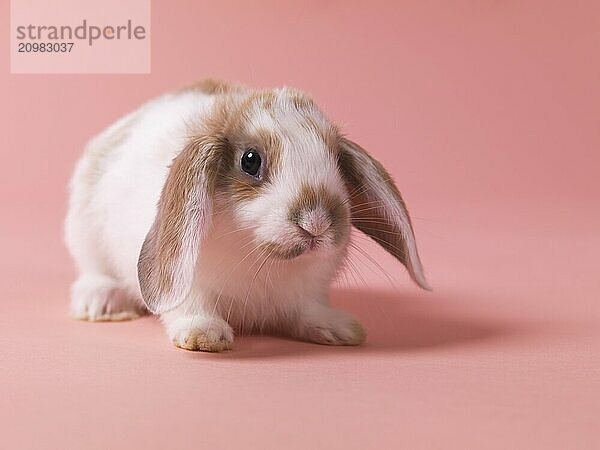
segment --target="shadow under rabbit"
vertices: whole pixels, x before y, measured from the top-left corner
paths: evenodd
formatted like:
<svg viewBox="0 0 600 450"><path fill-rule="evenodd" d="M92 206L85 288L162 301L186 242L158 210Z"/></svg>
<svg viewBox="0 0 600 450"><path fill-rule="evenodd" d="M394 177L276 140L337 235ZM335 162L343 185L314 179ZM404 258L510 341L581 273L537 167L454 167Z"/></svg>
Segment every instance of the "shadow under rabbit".
<svg viewBox="0 0 600 450"><path fill-rule="evenodd" d="M296 341L286 337L247 335L236 336L233 351L207 356L219 358L232 359L282 357L311 354L341 355L347 352L367 354L377 352L420 352L456 346L471 346L486 341L503 338L532 331L523 323L514 323L506 320L474 315L466 306L472 302L456 301L451 297L435 294L425 296L401 291L381 291L362 289L333 289L332 294L332 306L352 312L363 324L367 332L367 341L364 345L356 347L336 347ZM186 352L186 356L194 358L205 358L207 354Z"/></svg>

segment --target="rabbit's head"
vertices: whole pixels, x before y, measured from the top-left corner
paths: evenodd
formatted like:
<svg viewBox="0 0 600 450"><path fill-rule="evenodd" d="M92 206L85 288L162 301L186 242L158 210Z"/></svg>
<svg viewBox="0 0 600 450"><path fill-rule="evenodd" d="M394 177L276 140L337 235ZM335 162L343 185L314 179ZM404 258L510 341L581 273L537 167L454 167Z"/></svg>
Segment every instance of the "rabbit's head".
<svg viewBox="0 0 600 450"><path fill-rule="evenodd" d="M162 192L155 221L146 238L140 254L138 269L141 291L148 308L157 313L176 306L190 289L203 239L210 233L214 215L226 209L233 218L236 227L250 232L265 256L291 262L301 257L308 262L313 258L332 258L345 253L352 225L371 237L406 266L413 280L422 287L428 289L417 251L410 219L400 194L386 170L360 146L344 137L307 96L295 90L279 89L253 92L237 91L216 96L210 112L193 131L187 145L174 160Z"/></svg>

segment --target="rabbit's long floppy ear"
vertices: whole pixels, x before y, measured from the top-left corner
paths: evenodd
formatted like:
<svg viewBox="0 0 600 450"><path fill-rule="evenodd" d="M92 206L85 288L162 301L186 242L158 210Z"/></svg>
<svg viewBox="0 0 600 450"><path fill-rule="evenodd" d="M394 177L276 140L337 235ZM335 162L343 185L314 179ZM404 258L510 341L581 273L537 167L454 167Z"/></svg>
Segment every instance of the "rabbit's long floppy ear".
<svg viewBox="0 0 600 450"><path fill-rule="evenodd" d="M154 313L165 312L176 307L183 302L191 287L200 244L210 227L214 193L218 180L218 175L224 162L226 155L219 143L207 139L197 138L190 141L172 163L158 203L157 214L142 246L138 261L138 279L143 299L147 307Z"/></svg>
<svg viewBox="0 0 600 450"><path fill-rule="evenodd" d="M418 254L410 217L401 195L390 176L383 166L366 152L362 147L346 138L341 138L338 155L340 169L347 185L350 197L351 218L354 226L369 236L405 265L412 279L421 287L427 290L431 289L424 275L420 259Z"/></svg>

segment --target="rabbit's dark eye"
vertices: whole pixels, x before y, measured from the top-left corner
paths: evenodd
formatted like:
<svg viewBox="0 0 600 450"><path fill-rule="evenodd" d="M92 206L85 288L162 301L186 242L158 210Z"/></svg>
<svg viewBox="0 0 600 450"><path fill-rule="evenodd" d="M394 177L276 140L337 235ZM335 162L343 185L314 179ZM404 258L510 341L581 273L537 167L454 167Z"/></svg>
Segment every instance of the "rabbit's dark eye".
<svg viewBox="0 0 600 450"><path fill-rule="evenodd" d="M243 171L250 175L255 176L259 173L260 168L261 164L261 158L259 154L256 150L252 149L247 149L244 153L241 159L241 167Z"/></svg>

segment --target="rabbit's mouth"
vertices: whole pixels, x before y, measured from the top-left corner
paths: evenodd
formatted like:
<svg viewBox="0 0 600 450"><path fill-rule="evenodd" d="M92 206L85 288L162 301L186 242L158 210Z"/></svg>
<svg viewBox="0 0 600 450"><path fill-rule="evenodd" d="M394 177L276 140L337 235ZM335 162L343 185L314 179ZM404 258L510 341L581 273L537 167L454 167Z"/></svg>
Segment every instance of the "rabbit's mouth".
<svg viewBox="0 0 600 450"><path fill-rule="evenodd" d="M322 238L312 236L314 237L308 237L304 239L299 243L291 245L284 245L274 242L269 242L265 244L267 250L270 256L278 259L291 260L305 254L317 252L325 246Z"/></svg>
<svg viewBox="0 0 600 450"><path fill-rule="evenodd" d="M322 239L321 239L317 236L311 236L311 237L307 239L307 250L313 251L319 249L322 245L323 244Z"/></svg>
<svg viewBox="0 0 600 450"><path fill-rule="evenodd" d="M290 260L295 258L301 255L306 251L307 247L304 245L299 244L299 245L286 246L276 243L270 242L266 244L268 249L270 256L274 257L278 259Z"/></svg>

